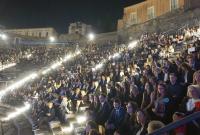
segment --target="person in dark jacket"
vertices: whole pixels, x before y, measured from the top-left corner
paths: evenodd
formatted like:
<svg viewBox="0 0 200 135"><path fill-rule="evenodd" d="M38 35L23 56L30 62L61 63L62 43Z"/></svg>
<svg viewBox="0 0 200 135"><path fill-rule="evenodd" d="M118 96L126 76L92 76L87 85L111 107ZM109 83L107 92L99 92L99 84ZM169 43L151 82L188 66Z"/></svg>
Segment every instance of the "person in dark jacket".
<svg viewBox="0 0 200 135"><path fill-rule="evenodd" d="M117 128L119 127L123 120L125 115L125 110L121 105L121 101L119 99L115 99L113 103L114 108L113 109L110 116L109 117L108 121L105 123L106 130L107 134L111 134L112 135Z"/></svg>
<svg viewBox="0 0 200 135"><path fill-rule="evenodd" d="M97 124L102 125L104 125L106 121L107 121L111 110L111 106L110 105L106 100L106 95L102 93L101 93L99 97L100 104L100 108L99 109L96 116L96 120Z"/></svg>
<svg viewBox="0 0 200 135"><path fill-rule="evenodd" d="M182 87L177 81L177 75L174 73L170 73L170 82L167 87L168 92L171 96L174 101L174 103L178 104L177 105L181 102L183 97L183 96L187 93L183 91Z"/></svg>
<svg viewBox="0 0 200 135"><path fill-rule="evenodd" d="M188 85L193 83L193 78L194 70L186 63L182 63L181 67L183 72L182 71L182 76L181 80L182 78L182 83L187 86L188 86Z"/></svg>

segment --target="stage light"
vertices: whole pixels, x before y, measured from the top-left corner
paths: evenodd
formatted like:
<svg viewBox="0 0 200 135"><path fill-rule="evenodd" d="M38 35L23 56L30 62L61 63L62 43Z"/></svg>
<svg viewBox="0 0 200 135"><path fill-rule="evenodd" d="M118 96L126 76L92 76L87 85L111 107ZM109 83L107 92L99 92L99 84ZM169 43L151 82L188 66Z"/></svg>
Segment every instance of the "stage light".
<svg viewBox="0 0 200 135"><path fill-rule="evenodd" d="M7 117L6 117L0 120L4 121L8 121L12 119L17 117L18 116L22 114L26 111L30 109L31 105L29 103L25 103L25 106L20 108L16 108L14 112L8 114Z"/></svg>
<svg viewBox="0 0 200 135"><path fill-rule="evenodd" d="M0 90L0 99L8 93L8 92L13 91L25 84L27 82L31 80L36 78L37 77L39 76L35 73L33 73L24 78L19 81L18 81L11 85L6 88L7 89Z"/></svg>
<svg viewBox="0 0 200 135"><path fill-rule="evenodd" d="M57 67L61 66L62 62L57 62L51 66L52 69L56 69Z"/></svg>
<svg viewBox="0 0 200 135"><path fill-rule="evenodd" d="M91 42L92 41L96 38L95 37L94 33L89 33L88 38Z"/></svg>
<svg viewBox="0 0 200 135"><path fill-rule="evenodd" d="M3 40L7 40L8 36L5 34L1 34L0 36L2 39Z"/></svg>
<svg viewBox="0 0 200 135"><path fill-rule="evenodd" d="M137 41L133 41L129 43L128 48L131 49L135 48L136 47L138 42Z"/></svg>
<svg viewBox="0 0 200 135"><path fill-rule="evenodd" d="M63 62L67 62L66 61L71 59L72 57L72 55L70 54L66 56L65 57L63 60Z"/></svg>
<svg viewBox="0 0 200 135"><path fill-rule="evenodd" d="M37 73L33 73L30 75L31 79L34 79L38 77L38 74Z"/></svg>
<svg viewBox="0 0 200 135"><path fill-rule="evenodd" d="M7 69L16 65L16 63L9 63L11 64L4 65L0 67L0 71L5 70L3 69Z"/></svg>
<svg viewBox="0 0 200 135"><path fill-rule="evenodd" d="M86 122L87 119L86 116L77 116L77 118L76 119L79 124L81 124L85 122Z"/></svg>
<svg viewBox="0 0 200 135"><path fill-rule="evenodd" d="M56 38L55 40L55 37L52 36L49 38L50 42L55 42Z"/></svg>
<svg viewBox="0 0 200 135"><path fill-rule="evenodd" d="M42 72L43 76L44 75L51 71L51 69L49 68L47 69L46 69L43 71Z"/></svg>

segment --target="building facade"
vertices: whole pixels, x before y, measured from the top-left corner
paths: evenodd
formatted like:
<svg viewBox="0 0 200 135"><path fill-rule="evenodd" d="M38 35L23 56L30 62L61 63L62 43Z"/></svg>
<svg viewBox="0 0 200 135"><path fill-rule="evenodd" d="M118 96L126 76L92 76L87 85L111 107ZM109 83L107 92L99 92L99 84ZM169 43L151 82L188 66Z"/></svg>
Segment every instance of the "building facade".
<svg viewBox="0 0 200 135"><path fill-rule="evenodd" d="M19 35L24 36L38 38L47 38L53 36L57 36L57 33L55 29L50 27L48 28L35 28L19 29L11 29L5 30L6 33Z"/></svg>
<svg viewBox="0 0 200 135"><path fill-rule="evenodd" d="M119 19L117 29L119 30L136 24L140 24L165 14L177 9L189 9L195 7L200 4L199 0L145 0L145 1L131 6L125 7L122 19Z"/></svg>
<svg viewBox="0 0 200 135"><path fill-rule="evenodd" d="M86 23L78 22L74 22L76 23L71 23L69 26L68 30L68 34L76 34L85 35L92 30L92 26L90 25L84 24Z"/></svg>

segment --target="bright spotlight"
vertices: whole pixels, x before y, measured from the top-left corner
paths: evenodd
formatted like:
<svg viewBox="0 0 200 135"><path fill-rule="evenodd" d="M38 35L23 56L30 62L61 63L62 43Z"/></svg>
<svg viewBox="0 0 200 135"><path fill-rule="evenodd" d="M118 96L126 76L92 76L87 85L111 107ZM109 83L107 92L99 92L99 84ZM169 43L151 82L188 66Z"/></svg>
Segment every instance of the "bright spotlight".
<svg viewBox="0 0 200 135"><path fill-rule="evenodd" d="M8 38L6 34L1 34L2 41L3 40L7 40L7 38Z"/></svg>
<svg viewBox="0 0 200 135"><path fill-rule="evenodd" d="M63 63L60 62L58 62L54 64L50 67L53 69L56 69L58 67Z"/></svg>
<svg viewBox="0 0 200 135"><path fill-rule="evenodd" d="M39 76L38 75L37 73L33 73L30 75L31 79L34 79Z"/></svg>
<svg viewBox="0 0 200 135"><path fill-rule="evenodd" d="M3 65L0 69L0 71L10 68L16 65L16 63L9 63L11 64Z"/></svg>
<svg viewBox="0 0 200 135"><path fill-rule="evenodd" d="M138 42L137 41L133 41L129 43L128 48L131 49L135 48L136 47Z"/></svg>
<svg viewBox="0 0 200 135"><path fill-rule="evenodd" d="M79 124L81 124L85 122L86 122L87 119L86 116L77 116L77 118L76 119Z"/></svg>
<svg viewBox="0 0 200 135"><path fill-rule="evenodd" d="M3 118L2 121L8 121L14 118L15 118L20 115L26 111L30 109L31 105L29 103L25 103L25 106L20 108L15 108L17 109L13 112L8 114L7 117Z"/></svg>
<svg viewBox="0 0 200 135"><path fill-rule="evenodd" d="M50 42L55 42L56 38L55 40L55 37L52 36L49 38Z"/></svg>
<svg viewBox="0 0 200 135"><path fill-rule="evenodd" d="M65 62L73 57L72 56L70 53L69 55L65 56L66 57L62 60Z"/></svg>
<svg viewBox="0 0 200 135"><path fill-rule="evenodd" d="M62 132L67 133L68 133L72 132L74 128L73 123L72 125L71 123L69 127L62 127Z"/></svg>
<svg viewBox="0 0 200 135"><path fill-rule="evenodd" d="M88 36L89 40L92 41L95 39L95 35L92 33L91 32Z"/></svg>
<svg viewBox="0 0 200 135"><path fill-rule="evenodd" d="M7 94L7 93L12 91L15 90L20 87L27 82L36 78L37 76L38 78L38 74L34 73L31 74L24 78L20 80L9 86L5 89L4 90L0 90L0 101L1 99L1 98Z"/></svg>
<svg viewBox="0 0 200 135"><path fill-rule="evenodd" d="M46 69L43 71L42 72L43 75L47 74L51 69L47 68L49 69Z"/></svg>

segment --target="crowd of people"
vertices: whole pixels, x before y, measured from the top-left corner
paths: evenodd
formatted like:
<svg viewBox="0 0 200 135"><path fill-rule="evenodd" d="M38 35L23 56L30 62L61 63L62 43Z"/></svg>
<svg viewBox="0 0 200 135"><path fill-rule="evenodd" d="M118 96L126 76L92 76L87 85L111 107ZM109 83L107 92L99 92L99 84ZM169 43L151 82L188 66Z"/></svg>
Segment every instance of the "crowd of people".
<svg viewBox="0 0 200 135"><path fill-rule="evenodd" d="M58 120L62 123L69 123L66 114L76 114L80 112L82 107L87 107L85 114L87 118L85 130L83 134L88 135L98 135L102 134L109 135L145 135L165 126L165 125L183 118L195 112L200 110L200 55L199 51L200 41L199 35L200 31L200 27L194 27L185 30L177 35L152 34L148 33L143 34L134 49L130 50L129 48L122 46L106 48L99 48L95 45L85 48L79 48L81 51L81 56L75 58L68 63L64 64L54 72L50 74L44 75L41 79L37 79L27 84L18 90L11 93L3 98L4 103L15 105L27 101L32 104L31 118L34 124L33 129L41 128L45 125L54 120ZM53 49L47 53L46 49L35 49L34 47L31 51L35 60L34 64L39 64L44 65L54 60L59 59L62 55L67 54L70 50L57 49ZM199 133L200 126L199 120L196 120L163 134L164 135L170 134L183 135ZM104 59L108 60L101 69L97 70L92 69ZM109 56L120 51L120 58L109 59ZM99 126L100 126L106 131L100 133ZM176 50L180 51L175 56Z"/></svg>

